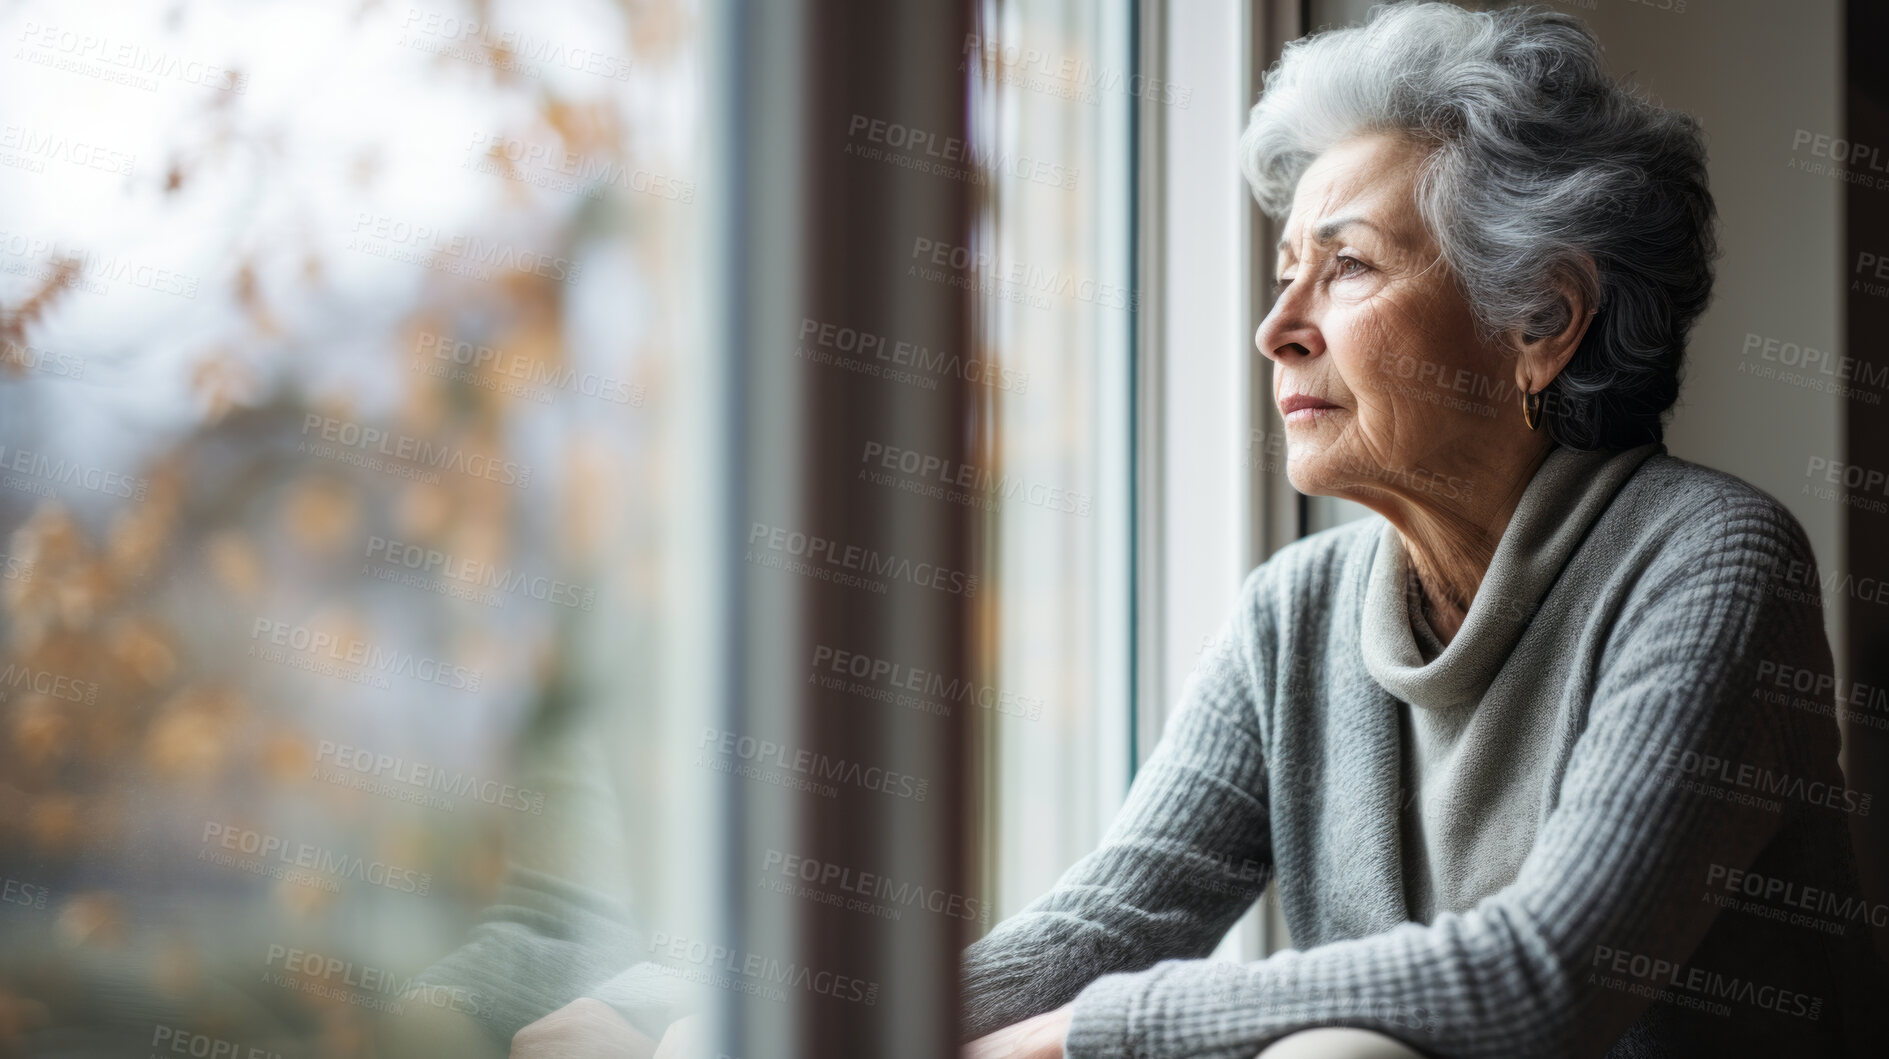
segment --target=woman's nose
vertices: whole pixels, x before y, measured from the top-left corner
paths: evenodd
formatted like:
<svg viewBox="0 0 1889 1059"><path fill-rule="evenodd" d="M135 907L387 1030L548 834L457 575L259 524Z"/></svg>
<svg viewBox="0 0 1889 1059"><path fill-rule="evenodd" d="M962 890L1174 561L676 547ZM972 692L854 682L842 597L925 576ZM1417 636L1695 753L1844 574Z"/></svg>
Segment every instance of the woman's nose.
<svg viewBox="0 0 1889 1059"><path fill-rule="evenodd" d="M1291 295L1289 291L1275 302L1272 310L1262 322L1255 335L1255 346L1261 354L1279 363L1321 355L1325 348L1318 330L1291 301Z"/></svg>

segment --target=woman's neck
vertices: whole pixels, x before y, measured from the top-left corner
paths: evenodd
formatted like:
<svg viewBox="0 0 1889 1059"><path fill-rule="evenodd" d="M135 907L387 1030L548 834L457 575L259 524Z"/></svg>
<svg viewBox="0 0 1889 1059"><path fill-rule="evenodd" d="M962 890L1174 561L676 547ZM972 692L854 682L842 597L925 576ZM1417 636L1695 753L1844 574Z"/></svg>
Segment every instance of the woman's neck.
<svg viewBox="0 0 1889 1059"><path fill-rule="evenodd" d="M1447 645L1459 631L1492 560L1496 548L1530 480L1553 446L1543 437L1542 443L1503 459L1490 460L1457 478L1472 484L1465 497L1446 498L1427 493L1373 497L1366 503L1384 515L1399 532L1420 586L1424 617L1440 642Z"/></svg>
<svg viewBox="0 0 1889 1059"><path fill-rule="evenodd" d="M1425 620L1440 642L1447 645L1460 629L1493 556L1495 545L1500 535L1467 520L1452 523L1442 519L1415 519L1411 528L1399 527L1418 583L1420 603Z"/></svg>

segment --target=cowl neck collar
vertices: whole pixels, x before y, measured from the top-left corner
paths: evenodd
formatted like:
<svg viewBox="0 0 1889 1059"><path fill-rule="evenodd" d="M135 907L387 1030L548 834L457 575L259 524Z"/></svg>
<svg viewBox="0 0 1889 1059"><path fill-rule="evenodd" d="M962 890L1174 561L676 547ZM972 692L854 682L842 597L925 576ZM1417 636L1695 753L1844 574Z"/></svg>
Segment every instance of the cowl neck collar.
<svg viewBox="0 0 1889 1059"><path fill-rule="evenodd" d="M1459 631L1442 651L1426 662L1412 625L1409 558L1402 537L1388 521L1384 523L1368 577L1361 635L1362 653L1367 670L1393 696L1416 707L1444 709L1473 705L1483 697L1559 574L1620 488L1645 460L1666 450L1656 442L1625 450L1589 453L1556 446L1536 469L1497 545L1492 560Z"/></svg>

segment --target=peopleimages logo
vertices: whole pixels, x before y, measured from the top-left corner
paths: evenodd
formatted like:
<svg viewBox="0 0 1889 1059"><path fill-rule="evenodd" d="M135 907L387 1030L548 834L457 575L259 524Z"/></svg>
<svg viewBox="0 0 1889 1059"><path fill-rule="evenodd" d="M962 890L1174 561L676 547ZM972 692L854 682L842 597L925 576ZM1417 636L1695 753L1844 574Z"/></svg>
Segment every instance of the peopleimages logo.
<svg viewBox="0 0 1889 1059"><path fill-rule="evenodd" d="M76 140L67 135L14 124L0 125L0 151L10 152L9 156L0 156L0 163L43 173L46 161L57 161L77 168L98 170L109 174L130 175L135 164L136 155L82 140Z"/></svg>
<svg viewBox="0 0 1889 1059"><path fill-rule="evenodd" d="M1837 675L1763 659L1758 666L1757 679L1760 683L1769 682L1775 687L1813 695L1820 698L1832 696L1840 703L1861 709L1889 710L1889 690L1866 683L1846 680Z"/></svg>
<svg viewBox="0 0 1889 1059"><path fill-rule="evenodd" d="M835 579L830 567L846 574L889 578L968 597L974 596L978 585L978 577L927 562L917 562L857 545L843 544L831 539L756 522L752 524L748 542L751 548L757 544L779 556L804 561L770 564L782 565L829 580Z"/></svg>
<svg viewBox="0 0 1889 1059"><path fill-rule="evenodd" d="M1420 466L1398 467L1387 467L1357 456L1346 455L1338 458L1336 469L1343 473L1381 482L1394 483L1406 489L1426 492L1433 496L1466 502L1473 498L1475 482L1439 473Z"/></svg>
<svg viewBox="0 0 1889 1059"><path fill-rule="evenodd" d="M358 210L348 249L430 267L437 261L448 272L480 279L494 279L494 272L521 272L556 281L577 280L581 275L581 265L568 259L473 236L446 233L431 225L417 224L387 215Z"/></svg>
<svg viewBox="0 0 1889 1059"><path fill-rule="evenodd" d="M498 133L475 132L468 147L469 156L460 166L465 169L515 180L569 194L595 198L606 186L688 205L694 203L696 184L611 158L581 154L555 145L528 141Z"/></svg>
<svg viewBox="0 0 1889 1059"><path fill-rule="evenodd" d="M245 1047L234 1041L159 1024L154 1026L154 1033L149 1046L157 1050L153 1055L173 1054L190 1056L194 1059L283 1059L281 1054L255 1046Z"/></svg>
<svg viewBox="0 0 1889 1059"><path fill-rule="evenodd" d="M1802 494L1876 513L1889 513L1889 503L1868 494L1879 493L1889 497L1889 477L1881 469L1812 455L1808 460L1805 475L1806 479L1819 479L1828 485L1807 481L1799 488Z"/></svg>
<svg viewBox="0 0 1889 1059"><path fill-rule="evenodd" d="M740 978L709 983L782 1000L784 996L775 988L761 995L758 991L779 986L801 989L817 994L871 1005L875 1004L880 988L878 983L838 974L690 938L653 931L648 944L649 951L702 968L726 972ZM674 974L682 969L668 968Z"/></svg>
<svg viewBox="0 0 1889 1059"><path fill-rule="evenodd" d="M769 848L763 857L763 874L776 873L785 880L798 880L813 887L834 889L905 909L919 908L948 917L988 922L988 907L978 900L940 889L916 884L896 882L885 875L869 872L857 872L848 867ZM819 900L824 896L817 891L803 892L797 889L791 894ZM871 906L857 910L875 911Z"/></svg>
<svg viewBox="0 0 1889 1059"><path fill-rule="evenodd" d="M426 896L430 893L431 874L364 858L303 842L292 843L278 836L216 821L206 821L202 836L199 858L263 874L275 874L270 869L289 868L318 873L334 879L351 879L405 893ZM247 863L216 853L217 849L240 853L257 859Z"/></svg>
<svg viewBox="0 0 1889 1059"><path fill-rule="evenodd" d="M511 568L455 556L445 552L378 536L369 536L364 556L424 574L433 574L464 584L522 596L560 606L588 611L594 608L595 590L543 576L533 576Z"/></svg>
<svg viewBox="0 0 1889 1059"><path fill-rule="evenodd" d="M578 46L570 46L547 37L538 37L519 30L501 29L473 18L454 13L409 7L399 26L405 39L419 34L449 44L469 45L510 56L508 65L530 70L529 64L558 67L611 80L628 81L635 67L629 58ZM467 57L454 52L445 52L456 57ZM402 39L411 46L415 41Z"/></svg>
<svg viewBox="0 0 1889 1059"><path fill-rule="evenodd" d="M9 663L0 674L0 701L5 701L17 692L24 691L86 705L96 704L99 685L95 682L87 681L42 669L38 670L20 663Z"/></svg>
<svg viewBox="0 0 1889 1059"><path fill-rule="evenodd" d="M1829 164L1794 157L1786 166L1817 175L1828 175L1865 187L1889 187L1889 176L1879 175L1889 171L1879 147L1798 128L1793 134L1792 151L1794 156L1808 146L1810 155L1828 160Z"/></svg>
<svg viewBox="0 0 1889 1059"><path fill-rule="evenodd" d="M1127 96L1184 109L1190 106L1193 88L1140 74L1126 75L1121 71L1102 67L1077 54L1057 54L1018 42L966 34L961 47L961 71L973 62L1000 82L1067 99L1095 104L1103 93L1124 92Z"/></svg>
<svg viewBox="0 0 1889 1059"><path fill-rule="evenodd" d="M41 483L78 487L105 495L127 499L144 500L149 485L145 479L106 470L62 458L54 458L38 452L15 448L0 443L0 472L12 472L26 476L29 483L35 478Z"/></svg>
<svg viewBox="0 0 1889 1059"><path fill-rule="evenodd" d="M1714 862L1708 867L1707 884L1731 894L1739 894L1849 923L1864 924L1880 928L1889 926L1889 904L1871 902L1860 896L1842 893L1777 877L1767 876Z"/></svg>
<svg viewBox="0 0 1889 1059"><path fill-rule="evenodd" d="M920 386L925 389L936 389L938 378L955 377L977 385L1026 394L1031 374L1026 370L1008 368L991 359L968 358L901 339L889 340L886 335L803 317L795 356L819 363Z"/></svg>
<svg viewBox="0 0 1889 1059"><path fill-rule="evenodd" d="M989 252L920 236L914 239L906 275L935 280L948 272L978 277L980 281L991 285L988 292L1012 300L1021 300L1040 308L1049 307L1049 295L1109 309L1135 310L1138 306L1138 293L1130 289L1065 272L1059 268L1046 268L1014 260L1005 260Z"/></svg>
<svg viewBox="0 0 1889 1059"><path fill-rule="evenodd" d="M42 261L45 276L58 275L60 262L66 262L76 270L75 286L96 294L108 293L110 283L123 283L157 293L195 299L200 285L197 277L122 254L107 256L93 249L65 244L24 233L0 231L0 253L15 260L4 270L21 274L33 274L31 262Z"/></svg>
<svg viewBox="0 0 1889 1059"><path fill-rule="evenodd" d="M988 174L1003 174L1027 181L1067 190L1074 189L1080 171L1057 162L1017 154L1014 150L984 147L960 137L939 134L887 120L856 113L849 120L845 153L868 160L883 162L910 170L978 184L986 183Z"/></svg>
<svg viewBox="0 0 1889 1059"><path fill-rule="evenodd" d="M156 89L155 77L209 89L241 94L247 90L247 78L238 72L164 50L155 50L135 42L27 20L18 40L36 51L16 51L14 58L84 74L107 73L114 75L105 78L151 91Z"/></svg>
<svg viewBox="0 0 1889 1059"><path fill-rule="evenodd" d="M316 413L306 413L302 430L305 440L311 436L356 454L370 454L394 458L430 470L445 470L523 488L529 486L532 470L529 466L476 453L468 453L456 447ZM314 455L321 456L327 453L310 450Z"/></svg>
<svg viewBox="0 0 1889 1059"><path fill-rule="evenodd" d="M825 645L816 645L812 655L812 679L829 690L846 690L866 698L915 707L927 705L923 700L912 701L897 692L912 692L936 703L972 704L999 713L1036 719L1041 717L1045 700L1041 697L1002 692L990 686L928 670ZM877 689L848 682L847 676L869 684L883 685ZM937 711L949 716L949 708Z"/></svg>
<svg viewBox="0 0 1889 1059"><path fill-rule="evenodd" d="M1756 353L1756 359L1828 377L1842 383L1855 382L1858 386L1881 389L1889 386L1889 365L1875 365L1834 350L1822 350L1795 342L1746 332L1740 354L1748 361ZM1832 385L1825 390L1847 396L1861 395L1861 391ZM1741 372L1750 366L1746 363L1741 363ZM1876 397L1879 404L1880 395L1867 395Z"/></svg>
<svg viewBox="0 0 1889 1059"><path fill-rule="evenodd" d="M261 980L269 984L295 989L310 995L397 1014L404 1013L404 1007L396 1001L421 999L432 1005L480 1017L493 1013L491 1007L480 1004L479 993L459 987L428 985L384 968L279 944L270 944L266 951L265 968Z"/></svg>
<svg viewBox="0 0 1889 1059"><path fill-rule="evenodd" d="M866 766L859 762L833 758L821 753L790 747L754 737L706 727L696 747L757 766L765 766L830 783L846 784L919 802L927 801L929 780L875 766Z"/></svg>
<svg viewBox="0 0 1889 1059"><path fill-rule="evenodd" d="M1590 968L1630 977L1634 982L1616 979L1602 984L1652 999L1689 1006L1708 1003L1724 1008L1724 1000L1813 1020L1819 1019L1824 1000L1814 996L1720 972L1606 946L1596 946Z"/></svg>
<svg viewBox="0 0 1889 1059"><path fill-rule="evenodd" d="M433 332L423 331L416 336L415 351L464 368L485 370L526 387L538 387L596 398L613 403L641 405L643 396L640 387L621 380L570 367L548 364L539 358L504 349L456 340Z"/></svg>
<svg viewBox="0 0 1889 1059"><path fill-rule="evenodd" d="M1087 494L1034 482L927 453L868 440L861 451L859 479L985 510L1000 510L1002 502L1022 496L1030 505L1087 518L1092 513L1093 501Z"/></svg>
<svg viewBox="0 0 1889 1059"><path fill-rule="evenodd" d="M1845 786L1774 771L1768 767L1736 761L1688 749L1668 746L1659 760L1659 768L1696 778L1699 783L1787 798L1817 806L1869 816L1874 794L1850 789ZM1715 793L1708 787L1701 793Z"/></svg>
<svg viewBox="0 0 1889 1059"><path fill-rule="evenodd" d="M344 640L335 634L258 616L252 626L252 641L296 652L298 656L355 667L373 674L405 676L457 690L478 691L483 674L476 670L403 651L390 651L357 639Z"/></svg>
<svg viewBox="0 0 1889 1059"><path fill-rule="evenodd" d="M77 380L84 376L86 365L85 359L72 354L56 352L9 339L0 339L0 369L10 368L22 371Z"/></svg>
<svg viewBox="0 0 1889 1059"><path fill-rule="evenodd" d="M408 801L419 801L433 791L458 798L470 798L489 805L535 815L543 815L545 793L490 779L482 780L470 773L451 771L431 765L323 739L318 746L314 778Z"/></svg>
<svg viewBox="0 0 1889 1059"><path fill-rule="evenodd" d="M32 581L36 565L33 561L0 552L0 579L20 581L24 583Z"/></svg>
<svg viewBox="0 0 1889 1059"><path fill-rule="evenodd" d="M0 879L0 904L14 904L38 910L45 909L50 892L49 888L10 878Z"/></svg>

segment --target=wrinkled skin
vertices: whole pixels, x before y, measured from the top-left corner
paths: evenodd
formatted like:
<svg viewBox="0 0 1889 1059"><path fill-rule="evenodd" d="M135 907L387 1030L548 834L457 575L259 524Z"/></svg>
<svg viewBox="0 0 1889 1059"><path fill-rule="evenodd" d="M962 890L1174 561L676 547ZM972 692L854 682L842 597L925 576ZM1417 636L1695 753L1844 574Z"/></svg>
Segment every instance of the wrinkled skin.
<svg viewBox="0 0 1889 1059"><path fill-rule="evenodd" d="M1558 334L1525 338L1517 333L1481 339L1469 304L1418 213L1416 188L1425 149L1392 135L1368 134L1339 143L1316 158L1299 181L1279 258L1281 292L1254 339L1260 352L1274 362L1274 398L1305 393L1336 405L1286 416L1287 476L1302 493L1350 498L1384 515L1402 535L1423 587L1430 623L1446 642L1458 629L1527 481L1553 446L1545 432L1529 430L1522 417L1519 387L1540 391L1564 368L1593 317L1574 282L1561 285L1569 322Z"/></svg>

